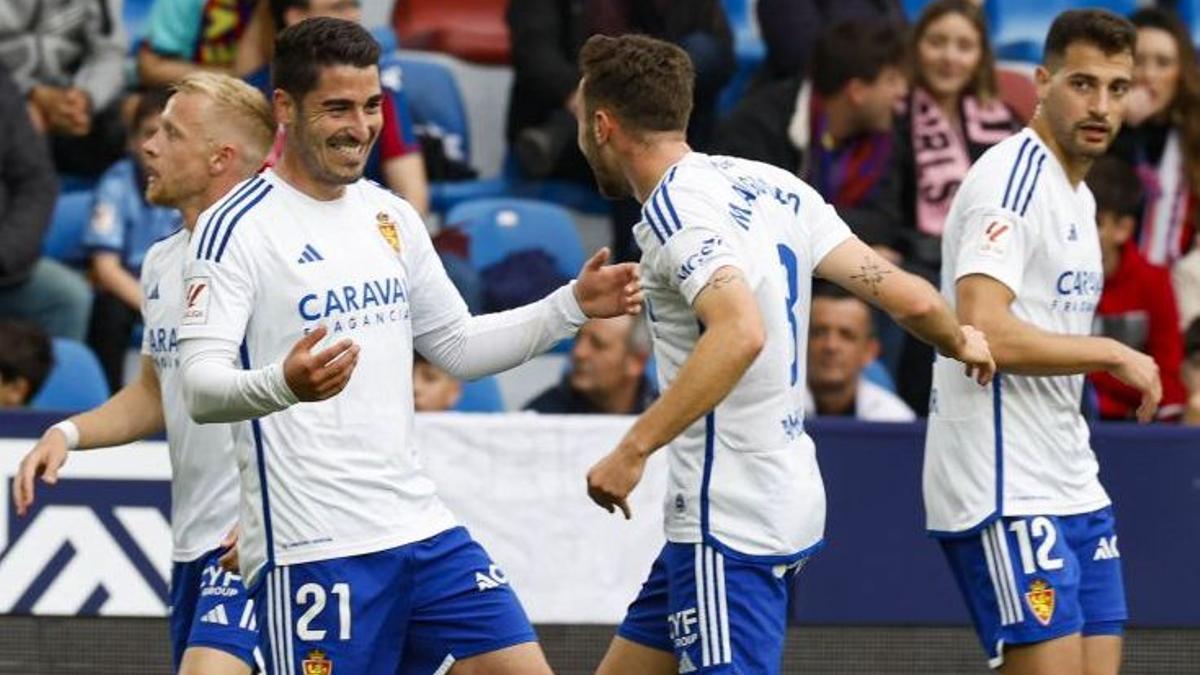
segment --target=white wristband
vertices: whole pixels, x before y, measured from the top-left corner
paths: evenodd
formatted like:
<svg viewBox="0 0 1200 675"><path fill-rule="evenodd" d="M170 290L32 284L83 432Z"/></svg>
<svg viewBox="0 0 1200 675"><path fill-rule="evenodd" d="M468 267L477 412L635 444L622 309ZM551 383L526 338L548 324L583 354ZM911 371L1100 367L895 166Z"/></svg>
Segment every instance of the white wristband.
<svg viewBox="0 0 1200 675"><path fill-rule="evenodd" d="M75 450L78 446L80 438L80 433L77 426L73 422L68 419L59 422L53 425L50 429L58 429L65 437L68 450Z"/></svg>

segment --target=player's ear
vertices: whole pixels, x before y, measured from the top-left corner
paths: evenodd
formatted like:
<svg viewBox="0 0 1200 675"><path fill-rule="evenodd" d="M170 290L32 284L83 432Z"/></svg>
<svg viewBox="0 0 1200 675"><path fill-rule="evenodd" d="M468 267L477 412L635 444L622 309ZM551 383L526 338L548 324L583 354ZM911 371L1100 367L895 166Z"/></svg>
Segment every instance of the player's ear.
<svg viewBox="0 0 1200 675"><path fill-rule="evenodd" d="M291 95L285 91L277 88L273 92L273 98L272 102L273 106L274 117L277 124L290 125L294 115L295 102Z"/></svg>
<svg viewBox="0 0 1200 675"><path fill-rule="evenodd" d="M602 145L608 141L613 133L616 125L614 119L607 109L597 108L594 112L594 122L593 127L594 139L597 145Z"/></svg>
<svg viewBox="0 0 1200 675"><path fill-rule="evenodd" d="M1034 77L1035 85L1037 92L1037 96L1039 103L1046 98L1052 76L1052 73L1046 65L1039 65L1035 68Z"/></svg>
<svg viewBox="0 0 1200 675"><path fill-rule="evenodd" d="M232 164L238 160L236 149L228 143L217 146L215 150L210 157L209 166L210 174L215 175L219 175L228 169Z"/></svg>

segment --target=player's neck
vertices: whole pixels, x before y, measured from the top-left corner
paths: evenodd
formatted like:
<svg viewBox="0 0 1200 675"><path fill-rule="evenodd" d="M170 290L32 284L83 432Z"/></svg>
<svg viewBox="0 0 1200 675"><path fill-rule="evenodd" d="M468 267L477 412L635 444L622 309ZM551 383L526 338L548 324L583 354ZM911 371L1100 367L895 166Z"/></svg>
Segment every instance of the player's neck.
<svg viewBox="0 0 1200 675"><path fill-rule="evenodd" d="M313 178L304 168L298 152L291 152L286 147L278 162L273 168L274 173L296 190L318 201L331 201L339 198L345 193L345 185L324 183Z"/></svg>
<svg viewBox="0 0 1200 675"><path fill-rule="evenodd" d="M193 230L201 213L216 203L227 194L241 181L249 178L252 174L225 177L225 176L216 177L199 196L194 202L179 206L183 221L183 227L189 231Z"/></svg>
<svg viewBox="0 0 1200 675"><path fill-rule="evenodd" d="M1029 125L1038 136L1042 143L1048 147L1054 155L1067 176L1070 183L1073 188L1077 187L1083 181L1091 167L1093 162L1092 158L1083 156L1077 157L1069 157L1055 139L1043 114L1038 113Z"/></svg>
<svg viewBox="0 0 1200 675"><path fill-rule="evenodd" d="M681 132L680 134L663 135L660 139L652 139L643 145L638 146L626 167L626 177L634 191L635 196L639 203L644 203L669 169L691 151Z"/></svg>

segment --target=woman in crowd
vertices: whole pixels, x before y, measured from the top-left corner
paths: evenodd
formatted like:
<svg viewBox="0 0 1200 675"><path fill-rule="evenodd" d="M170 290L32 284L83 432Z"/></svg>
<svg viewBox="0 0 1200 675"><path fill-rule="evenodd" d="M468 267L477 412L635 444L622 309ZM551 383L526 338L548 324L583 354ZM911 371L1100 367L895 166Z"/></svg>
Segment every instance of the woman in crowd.
<svg viewBox="0 0 1200 675"><path fill-rule="evenodd" d="M910 60L913 85L905 108L896 123L893 150L894 169L900 181L897 209L903 227L895 235L896 250L907 269L921 274L937 285L941 262L941 235L952 200L971 164L989 148L1019 130L1023 124L1014 111L998 98L995 63L982 10L970 0L937 0L926 7L914 26ZM927 410L931 375L932 352L924 343L906 338L898 367L899 394L921 415Z"/></svg>
<svg viewBox="0 0 1200 675"><path fill-rule="evenodd" d="M1126 107L1126 124L1110 151L1135 166L1146 193L1138 235L1138 247L1151 264L1169 268L1195 245L1197 197L1200 192L1200 72L1187 29L1175 15L1159 8L1146 8L1129 17L1139 31L1135 61L1135 84Z"/></svg>

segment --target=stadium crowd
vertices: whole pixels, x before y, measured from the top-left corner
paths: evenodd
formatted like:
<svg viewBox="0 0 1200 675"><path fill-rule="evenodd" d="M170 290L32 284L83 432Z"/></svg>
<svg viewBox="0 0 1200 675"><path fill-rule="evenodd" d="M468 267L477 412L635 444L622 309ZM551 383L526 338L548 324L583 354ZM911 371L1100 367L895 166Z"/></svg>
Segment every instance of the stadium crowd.
<svg viewBox="0 0 1200 675"><path fill-rule="evenodd" d="M762 43L756 43L745 3L726 1L521 0L477 2L510 37L494 54L413 28L422 11L436 13L437 2L398 0L394 13L399 46L438 49L459 57L511 64L513 78L505 137L511 159L504 167L504 185L567 186L547 195L595 192L594 179L576 144L577 60L582 43L593 34L643 33L667 39L685 49L696 68L695 109L687 139L698 151L756 159L793 172L821 192L862 239L891 261L937 284L942 262L940 236L956 189L980 154L1021 129L1037 108L1031 64L998 59L985 9L972 0L886 1L760 0L754 5ZM180 213L146 202L142 143L155 133L171 84L190 72L208 70L238 75L271 97L269 63L275 33L312 15L362 20L360 0L60 0L11 0L0 16L0 345L0 406L29 405L50 366L45 336L88 344L111 391L121 388L127 352L140 342L141 263L150 244L180 227ZM1094 330L1153 356L1163 377L1161 421L1200 424L1200 73L1191 30L1171 9L1144 6L1130 16L1138 31L1134 89L1124 127L1108 155L1086 178L1096 199L1105 279ZM457 198L438 200L439 186L481 184L465 156L400 77L388 77L383 106L384 124L366 172L426 215L443 265L473 311L508 308L543 295L563 281L554 247L529 244L479 265L471 228L449 216ZM807 372L814 414L897 421L925 415L929 408L932 350L865 305L828 288L814 291ZM526 405L539 412L638 413L654 399L656 377L643 321L611 319L589 322L569 349L570 371ZM1096 419L1132 419L1139 393L1100 373L1090 377L1084 406ZM416 367L418 409L451 409L463 398L463 385L424 362ZM639 204L629 199L611 205L612 245L619 260L639 257L629 229L641 217ZM385 45L384 65L403 74L394 45ZM139 12L144 29L122 24ZM515 195L502 187L487 197Z"/></svg>

